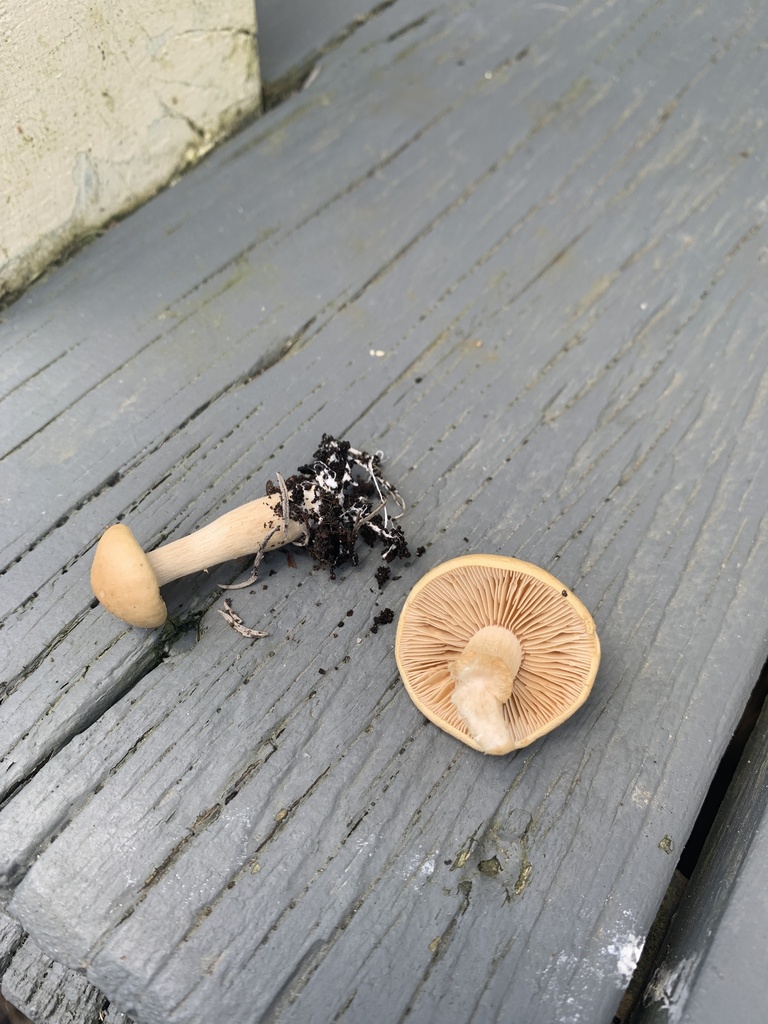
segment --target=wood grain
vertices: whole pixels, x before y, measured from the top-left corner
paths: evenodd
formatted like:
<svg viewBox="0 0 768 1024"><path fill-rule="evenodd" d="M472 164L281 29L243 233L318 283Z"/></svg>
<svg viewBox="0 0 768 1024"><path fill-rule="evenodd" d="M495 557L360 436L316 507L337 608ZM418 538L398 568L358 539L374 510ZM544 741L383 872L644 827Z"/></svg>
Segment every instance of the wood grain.
<svg viewBox="0 0 768 1024"><path fill-rule="evenodd" d="M768 711L765 707L753 731L675 919L636 1017L638 1024L651 1024L672 1018L684 1022L716 1022L735 1009L743 1019L760 1019L768 992L762 958L768 931L768 907L763 886L768 859L768 834L765 827L768 800Z"/></svg>
<svg viewBox="0 0 768 1024"><path fill-rule="evenodd" d="M763 98L768 18L749 5L635 4L526 5L450 1L390 5L340 45L310 88L277 109L7 312L0 336L16 373L3 418L10 444L1 469L5 494L2 651L0 874L11 912L49 956L84 973L136 1021L498 1021L611 1021L683 845L711 778L766 657L768 373ZM483 758L427 724L407 698L392 659L393 627L370 630L382 607L398 609L417 578L440 561L467 552L506 553L538 564L565 581L593 612L604 655L591 700L557 732L511 758ZM380 592L374 552L330 581L297 552L293 569L279 551L265 561L261 583L234 599L240 615L271 636L252 645L225 628L215 587L244 568L235 564L167 588L173 624L164 634L127 630L92 603L86 582L92 547L103 526L123 516L147 547L196 528L307 460L324 430L385 453L385 470L409 503L404 524L415 555Z"/></svg>

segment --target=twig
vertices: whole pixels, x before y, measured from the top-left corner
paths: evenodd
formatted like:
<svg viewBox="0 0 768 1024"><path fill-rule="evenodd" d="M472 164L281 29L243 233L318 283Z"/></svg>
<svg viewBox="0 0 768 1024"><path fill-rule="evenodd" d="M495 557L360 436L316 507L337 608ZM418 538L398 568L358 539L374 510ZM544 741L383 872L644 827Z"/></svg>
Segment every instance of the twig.
<svg viewBox="0 0 768 1024"><path fill-rule="evenodd" d="M250 628L245 625L242 619L232 608L230 599L224 599L224 609L218 609L219 613L225 620L229 626L242 636L253 639L268 637L268 633Z"/></svg>
<svg viewBox="0 0 768 1024"><path fill-rule="evenodd" d="M251 574L247 580L234 584L219 584L220 589L229 590L237 590L244 589L254 584L258 578L258 568L265 554L266 547L272 537L277 533L280 528L276 526L263 540L255 556L251 571ZM283 527L285 531L285 524Z"/></svg>

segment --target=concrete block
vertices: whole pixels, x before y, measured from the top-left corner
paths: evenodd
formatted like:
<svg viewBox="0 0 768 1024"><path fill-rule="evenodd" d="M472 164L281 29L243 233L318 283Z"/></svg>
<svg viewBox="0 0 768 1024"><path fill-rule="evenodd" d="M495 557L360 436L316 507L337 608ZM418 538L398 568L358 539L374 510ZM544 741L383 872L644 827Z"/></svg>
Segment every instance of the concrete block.
<svg viewBox="0 0 768 1024"><path fill-rule="evenodd" d="M0 298L23 288L51 262L120 215L137 206L198 159L246 115L260 107L260 86L254 0L228 0L212 5L190 0L129 0L115 7L90 0L67 0L54 6L35 0L16 5L0 3Z"/></svg>

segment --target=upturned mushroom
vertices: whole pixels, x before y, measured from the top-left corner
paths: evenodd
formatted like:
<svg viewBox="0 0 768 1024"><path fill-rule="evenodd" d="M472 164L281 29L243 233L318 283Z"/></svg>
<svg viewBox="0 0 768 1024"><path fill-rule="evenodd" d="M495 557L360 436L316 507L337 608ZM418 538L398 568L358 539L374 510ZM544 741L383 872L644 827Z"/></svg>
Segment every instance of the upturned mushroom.
<svg viewBox="0 0 768 1024"><path fill-rule="evenodd" d="M416 706L437 726L473 748L489 754L504 754L533 742L563 722L588 698L600 661L600 646L592 617L582 603L559 581L543 569L517 559L494 555L467 555L441 564L425 575L409 593L398 622L395 651L403 683Z"/></svg>
<svg viewBox="0 0 768 1024"><path fill-rule="evenodd" d="M131 625L152 629L165 623L168 612L159 589L170 581L250 553L256 557L251 578L239 587L253 583L260 560L267 552L291 543L306 548L317 562L331 570L348 561L357 562L356 545L358 538L383 547L382 557L386 562L409 553L401 528L396 523L405 505L396 490L381 474L380 456L353 449L348 443L325 435L311 462L285 481L278 475L279 487L268 484L266 496L241 505L194 533L146 553L127 526L117 523L106 530L97 546L91 571L91 586L96 597L110 612ZM399 510L393 515L386 507L393 500ZM251 630L246 635L264 635Z"/></svg>

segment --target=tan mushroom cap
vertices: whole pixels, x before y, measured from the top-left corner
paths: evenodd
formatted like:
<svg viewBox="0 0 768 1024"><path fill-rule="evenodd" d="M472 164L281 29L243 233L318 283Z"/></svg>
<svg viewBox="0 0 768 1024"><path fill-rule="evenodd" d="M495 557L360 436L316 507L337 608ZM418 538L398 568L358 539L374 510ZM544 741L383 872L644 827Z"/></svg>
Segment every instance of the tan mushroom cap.
<svg viewBox="0 0 768 1024"><path fill-rule="evenodd" d="M93 592L104 607L113 614L133 626L152 628L162 625L167 620L167 608L161 596L156 575L145 553L128 527L122 524L116 524L107 529L98 543L91 570L91 584Z"/></svg>
<svg viewBox="0 0 768 1024"><path fill-rule="evenodd" d="M514 681L511 694L500 707L508 735L502 746L488 753L504 753L526 746L561 724L588 698L600 661L600 646L592 616L570 590L545 570L514 558L495 555L469 555L450 560L434 568L419 581L408 596L398 621L395 652L402 679L412 700L428 719L453 736L477 750L487 749L476 742L453 702L454 686L458 687L456 667L482 629L489 637L500 631L486 628L499 626L515 635L522 649L522 663L513 666Z"/></svg>

